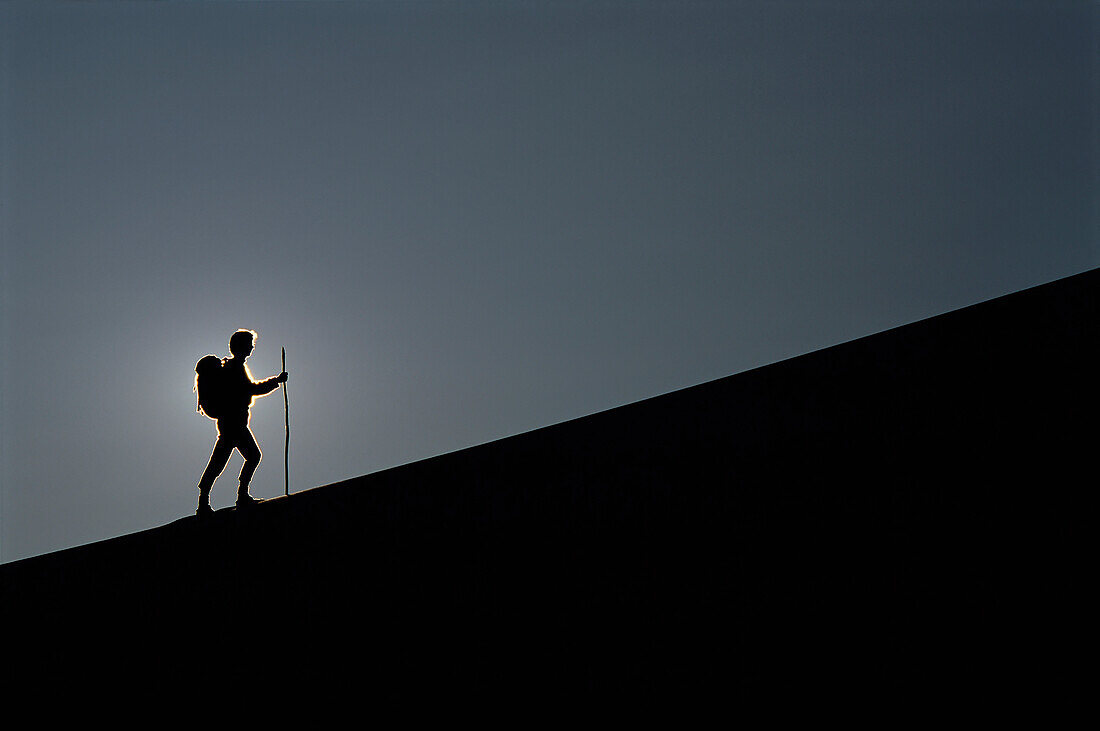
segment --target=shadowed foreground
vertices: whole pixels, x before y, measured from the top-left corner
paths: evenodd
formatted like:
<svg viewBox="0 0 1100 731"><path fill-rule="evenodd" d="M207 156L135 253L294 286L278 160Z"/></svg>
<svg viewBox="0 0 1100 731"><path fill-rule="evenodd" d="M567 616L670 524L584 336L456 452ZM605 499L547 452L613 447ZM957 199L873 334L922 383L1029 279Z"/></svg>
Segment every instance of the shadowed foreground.
<svg viewBox="0 0 1100 731"><path fill-rule="evenodd" d="M5 630L4 671L28 678L163 682L201 678L203 688L230 683L353 686L361 693L485 690L688 689L751 697L762 691L799 695L818 690L864 698L905 698L922 703L984 689L1078 684L1072 664L1084 639L1082 527L1086 495L1095 489L1097 336L1100 331L1099 270L751 371L496 442L266 502L249 513L222 511L203 524L191 517L145 532L3 565L0 574ZM245 629L236 636L212 636L210 628L235 617Z"/></svg>

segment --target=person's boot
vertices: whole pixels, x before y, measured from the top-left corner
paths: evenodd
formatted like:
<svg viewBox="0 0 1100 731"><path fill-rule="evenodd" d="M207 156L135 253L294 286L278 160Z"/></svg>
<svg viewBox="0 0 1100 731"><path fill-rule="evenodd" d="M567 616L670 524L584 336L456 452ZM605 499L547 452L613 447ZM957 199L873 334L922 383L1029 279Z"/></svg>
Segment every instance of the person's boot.
<svg viewBox="0 0 1100 731"><path fill-rule="evenodd" d="M262 499L255 498L248 493L246 485L241 485L238 491L236 503L236 508L244 508L251 507L263 501Z"/></svg>
<svg viewBox="0 0 1100 731"><path fill-rule="evenodd" d="M214 512L209 501L209 493L200 493L198 505L196 513L199 518L209 517Z"/></svg>

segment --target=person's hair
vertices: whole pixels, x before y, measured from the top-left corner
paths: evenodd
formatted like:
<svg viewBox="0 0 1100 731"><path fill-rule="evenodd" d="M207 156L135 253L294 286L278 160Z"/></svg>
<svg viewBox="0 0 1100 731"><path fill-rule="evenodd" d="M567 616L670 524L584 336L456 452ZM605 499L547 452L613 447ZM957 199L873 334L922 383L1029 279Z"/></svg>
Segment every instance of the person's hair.
<svg viewBox="0 0 1100 731"><path fill-rule="evenodd" d="M247 329L240 329L233 334L229 341L229 346L231 354L235 355L246 346L254 347L257 336L257 332Z"/></svg>

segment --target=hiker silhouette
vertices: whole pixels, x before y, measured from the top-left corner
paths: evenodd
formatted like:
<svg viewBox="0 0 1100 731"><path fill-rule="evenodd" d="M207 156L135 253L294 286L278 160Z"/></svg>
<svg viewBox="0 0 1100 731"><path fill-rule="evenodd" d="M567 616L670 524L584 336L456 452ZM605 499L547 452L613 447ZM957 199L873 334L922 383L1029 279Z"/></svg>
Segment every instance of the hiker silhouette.
<svg viewBox="0 0 1100 731"><path fill-rule="evenodd" d="M198 398L197 411L217 421L218 435L208 463L198 484L199 496L197 515L203 517L213 512L209 501L210 491L215 481L224 469L234 449L238 450L246 461L240 473L236 504L238 508L251 506L260 501L248 494L248 486L262 457L261 451L249 427L250 408L255 398L269 394L288 379L288 373L284 371L278 375L258 382L253 379L245 362L254 349L257 333L242 328L232 335L229 342L231 357L219 360L215 355L205 355L196 365L195 391Z"/></svg>

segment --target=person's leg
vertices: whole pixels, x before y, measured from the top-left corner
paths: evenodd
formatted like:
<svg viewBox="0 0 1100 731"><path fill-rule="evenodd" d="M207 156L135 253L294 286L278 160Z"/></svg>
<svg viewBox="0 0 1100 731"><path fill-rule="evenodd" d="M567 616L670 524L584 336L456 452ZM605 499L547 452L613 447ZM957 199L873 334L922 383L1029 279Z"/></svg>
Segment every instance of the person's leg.
<svg viewBox="0 0 1100 731"><path fill-rule="evenodd" d="M245 425L239 435L236 446L244 458L245 462L239 476L238 501L251 499L248 493L248 487L262 457L261 451L250 429Z"/></svg>
<svg viewBox="0 0 1100 731"><path fill-rule="evenodd" d="M201 477L198 485L199 493L199 510L203 511L209 508L209 494L215 481L225 467L231 454L233 446L229 441L219 434L206 467Z"/></svg>

